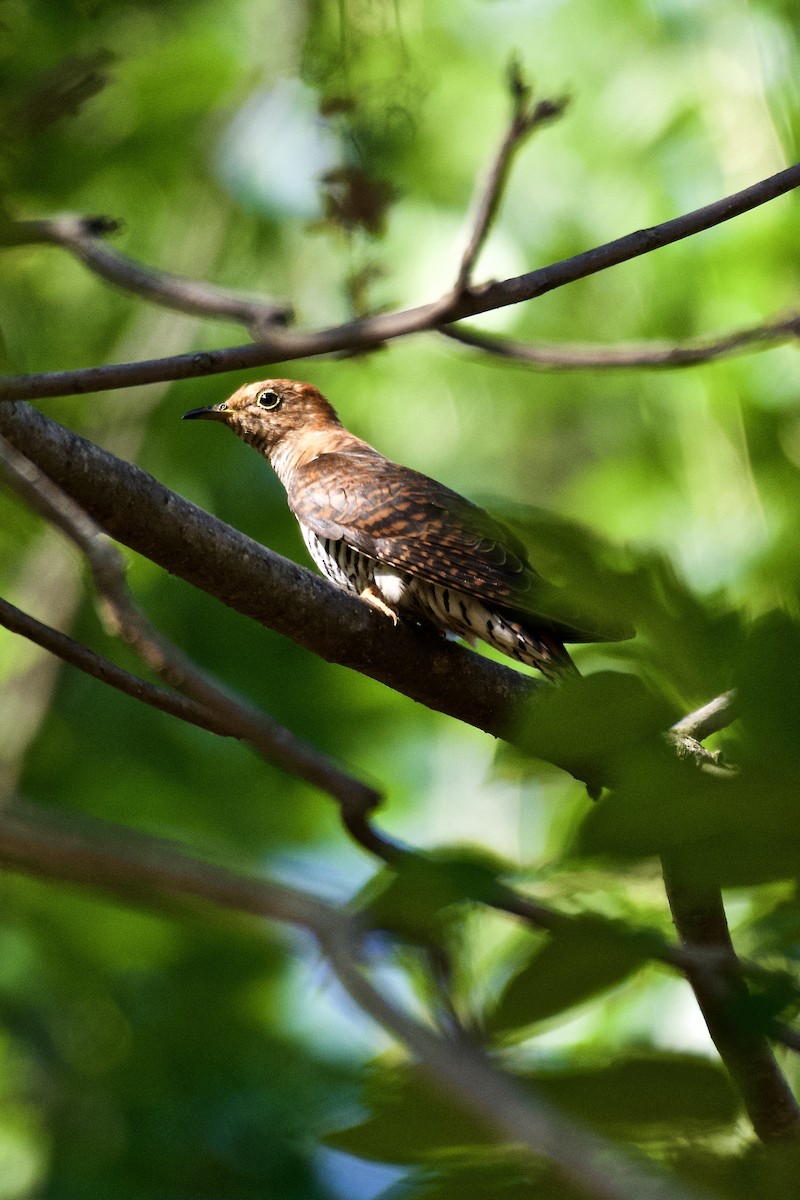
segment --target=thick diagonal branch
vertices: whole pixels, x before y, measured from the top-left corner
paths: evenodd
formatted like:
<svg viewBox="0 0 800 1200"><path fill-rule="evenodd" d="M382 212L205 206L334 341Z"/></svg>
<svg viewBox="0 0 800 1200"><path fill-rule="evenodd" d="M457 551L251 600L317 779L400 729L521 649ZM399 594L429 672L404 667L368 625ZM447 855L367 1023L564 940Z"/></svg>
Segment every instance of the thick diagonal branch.
<svg viewBox="0 0 800 1200"><path fill-rule="evenodd" d="M300 566L287 561L173 493L137 467L119 459L25 405L0 405L0 432L73 499L106 533L245 615L307 647L325 659L361 672L423 703L498 736L522 737L513 731L513 716L520 703L545 685L465 649L402 625L390 628L383 617Z"/></svg>

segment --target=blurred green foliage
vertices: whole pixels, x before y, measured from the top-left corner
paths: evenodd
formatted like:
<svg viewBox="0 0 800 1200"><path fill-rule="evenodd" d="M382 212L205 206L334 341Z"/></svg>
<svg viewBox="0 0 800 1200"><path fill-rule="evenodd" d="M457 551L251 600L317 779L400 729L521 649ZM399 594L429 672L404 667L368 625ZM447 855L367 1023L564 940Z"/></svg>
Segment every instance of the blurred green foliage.
<svg viewBox="0 0 800 1200"><path fill-rule="evenodd" d="M295 730L387 790L386 825L416 846L443 849L388 880L346 840L327 801L231 745L107 692L0 631L0 763L5 791L175 837L198 851L273 870L345 902L355 896L374 924L417 944L434 930L447 945L449 982L464 1019L515 1034L515 1071L577 1117L649 1152L719 1196L789 1198L798 1163L747 1146L734 1102L685 988L650 967L628 925L667 928L657 855L667 847L701 878L730 885L736 942L789 983L755 997L751 1021L791 1015L800 947L798 766L800 417L795 350L787 347L684 370L539 373L429 337L400 341L373 355L273 369L310 379L328 393L348 425L387 453L496 508L528 539L535 564L600 621L637 626L636 641L576 648L584 679L527 713L533 755L496 754L491 740L305 653L131 555L130 585L153 619L195 658ZM476 277L514 275L733 192L796 159L800 124L796 11L788 2L465 0L401 4L387 0L179 0L4 0L0 36L0 185L8 214L107 213L126 222L118 246L143 263L290 301L304 326L321 327L359 312L429 301L450 287L464 243L469 198L507 121L506 64L518 54L543 95L572 96L567 114L520 155ZM381 1060L356 1117L354 1080L381 1041L341 1000L311 957L243 922L137 913L54 886L5 878L0 923L0 1197L365 1197L382 1184L331 1166L313 1138L337 1126L328 1143L353 1154L410 1168L401 1192L431 1200L575 1196L547 1167L523 1167L397 1065ZM753 324L797 303L800 209L791 195L697 237L478 322L521 339L592 342L676 339ZM185 409L218 401L244 379L239 375L47 402L45 410L282 553L308 561L278 483L257 456L233 439L177 421ZM1 252L0 361L9 374L153 357L245 341L242 330L148 306L105 285L60 251L39 246ZM5 494L0 499L0 583L8 598L135 670L135 659L100 629L72 552ZM715 742L741 771L733 783L700 776L659 743L662 726L735 684L742 718ZM516 874L545 899L584 917L570 934L533 937L480 907L498 879ZM547 762L582 767L613 763L614 790L593 806L582 786ZM393 961L413 989L422 971L398 950Z"/></svg>

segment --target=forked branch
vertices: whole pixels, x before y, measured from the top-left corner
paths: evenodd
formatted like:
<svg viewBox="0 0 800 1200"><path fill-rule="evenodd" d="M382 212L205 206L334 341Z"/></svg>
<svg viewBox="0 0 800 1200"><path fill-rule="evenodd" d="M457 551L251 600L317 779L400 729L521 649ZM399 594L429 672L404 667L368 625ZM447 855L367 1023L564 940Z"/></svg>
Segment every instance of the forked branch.
<svg viewBox="0 0 800 1200"><path fill-rule="evenodd" d="M446 293L439 299L416 308L378 314L317 331L294 331L269 328L258 343L137 362L112 364L99 367L0 378L0 402L87 393L256 368L310 357L373 349L390 340L425 331L438 330L466 317L524 302L693 235L741 215L800 186L800 163L733 194L679 217L633 233L520 276Z"/></svg>
<svg viewBox="0 0 800 1200"><path fill-rule="evenodd" d="M484 184L478 191L472 232L464 252L454 287L454 294L457 298L468 289L474 267L500 206L515 154L536 129L560 116L564 111L567 102L565 98L533 100L530 87L523 77L520 65L513 60L509 69L508 83L512 102L512 114L510 122Z"/></svg>

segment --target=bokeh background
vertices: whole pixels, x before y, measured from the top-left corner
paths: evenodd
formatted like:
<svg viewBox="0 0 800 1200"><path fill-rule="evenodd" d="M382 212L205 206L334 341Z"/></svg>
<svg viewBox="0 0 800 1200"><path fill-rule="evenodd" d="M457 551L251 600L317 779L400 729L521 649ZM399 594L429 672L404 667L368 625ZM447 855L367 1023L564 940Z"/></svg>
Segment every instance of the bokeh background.
<svg viewBox="0 0 800 1200"><path fill-rule="evenodd" d="M0 13L0 106L3 202L14 217L105 212L126 222L116 246L146 264L289 301L308 328L433 299L451 286L468 229L469 200L508 121L507 64L516 55L541 94L572 97L567 113L521 153L476 277L510 276L685 212L775 172L796 159L800 105L795 9L780 0L408 0L106 2L102 0L5 0ZM344 1001L309 945L240 921L160 917L42 882L0 879L0 1197L369 1197L394 1184L398 1172L323 1147L320 1136L359 1119L363 1063L385 1050L385 1039ZM363 357L289 364L270 373L309 379L330 396L348 426L388 454L541 531L541 509L592 528L636 596L644 631L634 644L577 650L580 669L638 672L678 716L736 681L745 661L776 702L778 757L795 753L800 416L796 349L785 347L678 371L534 372L423 334ZM150 616L200 662L301 734L386 790L385 827L420 846L471 845L504 857L544 898L668 928L659 876L647 858L624 874L574 856L574 834L591 806L583 788L558 770L498 752L493 740L310 655L130 554L130 585ZM372 876L375 866L343 836L330 802L233 745L133 704L0 630L0 775L5 793L177 838L198 852L255 867L345 902ZM611 343L688 337L756 323L796 305L800 208L792 194L709 232L476 323L525 340ZM44 410L281 553L308 562L280 485L257 455L215 427L179 424L185 409L219 401L246 378L235 375L47 402ZM0 260L0 355L5 373L56 370L245 342L242 329L154 308L108 287L56 248L5 249ZM519 1052L533 1064L573 1064L635 1047L708 1055L711 1047L686 986L651 968L595 1003L541 1023ZM71 548L5 494L0 499L0 579L7 598L136 670L134 659L105 635L85 590L85 571ZM744 948L793 957L798 927L789 868L740 878L730 906ZM473 915L462 930L466 976L479 999L507 978L521 935L499 919ZM558 524L549 527L544 565L557 564ZM793 854L800 831L782 828Z"/></svg>

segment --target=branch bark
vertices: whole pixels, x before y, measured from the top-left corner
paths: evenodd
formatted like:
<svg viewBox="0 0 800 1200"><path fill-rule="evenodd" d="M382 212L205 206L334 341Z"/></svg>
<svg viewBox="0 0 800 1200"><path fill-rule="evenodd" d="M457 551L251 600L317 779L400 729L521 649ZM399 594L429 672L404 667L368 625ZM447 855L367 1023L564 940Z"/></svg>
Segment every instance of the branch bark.
<svg viewBox="0 0 800 1200"><path fill-rule="evenodd" d="M714 698L705 705L684 717L672 726L672 733L701 741L729 726L737 718L737 698L735 690L730 690Z"/></svg>
<svg viewBox="0 0 800 1200"><path fill-rule="evenodd" d="M694 880L686 880L677 859L666 856L662 859L666 889L675 926L684 946L690 949L712 951L717 958L717 968L712 972L687 962L686 974L717 1050L739 1091L756 1133L767 1144L797 1143L800 1139L800 1107L782 1073L765 1036L747 1020L748 991L730 935L720 889L712 884L700 887Z"/></svg>

